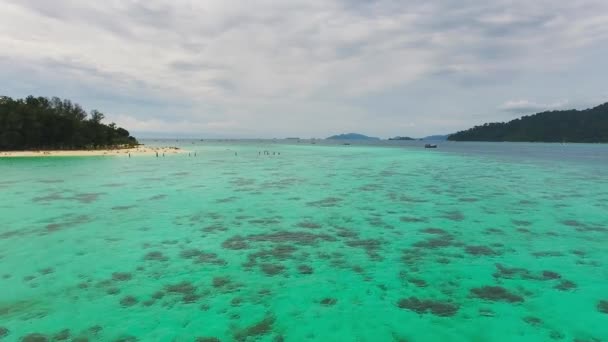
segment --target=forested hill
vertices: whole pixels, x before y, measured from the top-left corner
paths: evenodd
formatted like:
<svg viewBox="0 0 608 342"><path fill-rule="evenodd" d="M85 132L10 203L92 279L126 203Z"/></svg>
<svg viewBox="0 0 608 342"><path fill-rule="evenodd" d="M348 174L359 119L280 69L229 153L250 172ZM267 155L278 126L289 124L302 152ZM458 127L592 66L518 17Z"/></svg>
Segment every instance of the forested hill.
<svg viewBox="0 0 608 342"><path fill-rule="evenodd" d="M96 110L92 110L89 115L80 105L54 97L52 99L30 96L24 99L14 99L0 95L0 150L62 149L106 148L138 144L137 140L126 130L117 126L113 123L106 125L101 122L104 118L104 114Z"/></svg>
<svg viewBox="0 0 608 342"><path fill-rule="evenodd" d="M587 143L608 142L608 102L594 108L583 110L568 110L543 112L513 120L506 123L487 123L482 126L476 126L470 129L451 134L447 139L454 141L505 141L528 142L583 142Z"/></svg>

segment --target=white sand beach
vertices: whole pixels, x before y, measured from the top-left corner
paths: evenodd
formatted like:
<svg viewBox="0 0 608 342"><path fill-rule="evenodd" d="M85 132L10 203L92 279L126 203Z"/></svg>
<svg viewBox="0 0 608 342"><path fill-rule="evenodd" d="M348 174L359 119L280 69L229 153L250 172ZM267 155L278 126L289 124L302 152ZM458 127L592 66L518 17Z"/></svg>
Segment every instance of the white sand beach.
<svg viewBox="0 0 608 342"><path fill-rule="evenodd" d="M134 148L114 149L84 150L46 150L24 151L0 151L0 158L5 157L56 157L79 156L115 156L128 157L129 155L133 156L156 155L157 152L160 155L164 154L166 155L184 153L188 151L175 147L161 147L139 146Z"/></svg>

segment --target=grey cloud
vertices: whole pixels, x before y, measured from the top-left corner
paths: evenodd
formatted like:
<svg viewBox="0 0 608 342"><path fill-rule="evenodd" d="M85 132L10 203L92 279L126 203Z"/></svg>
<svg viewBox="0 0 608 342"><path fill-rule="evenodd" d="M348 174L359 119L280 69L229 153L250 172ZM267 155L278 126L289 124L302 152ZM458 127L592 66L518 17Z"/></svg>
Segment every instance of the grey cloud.
<svg viewBox="0 0 608 342"><path fill-rule="evenodd" d="M183 71L192 72L206 70L218 70L225 69L225 66L217 64L212 64L203 62L193 61L186 61L183 60L179 61L175 61L169 64L169 67L177 71Z"/></svg>
<svg viewBox="0 0 608 342"><path fill-rule="evenodd" d="M0 7L0 41L12 48L3 50L3 55L17 65L31 64L45 79L38 84L54 84L66 79L72 84L80 84L125 104L130 94L134 99L129 111L141 104L147 110L135 110L134 117L142 119L149 115L189 117L193 122L207 120L210 111L226 116L224 121L240 123L253 129L248 117L282 116L284 126L303 115L317 118L316 112L340 117L330 124L350 121L359 109L356 100L364 95L371 104L353 121L364 127L375 127L373 116L397 118L423 125L435 121L422 117L448 113L448 109L432 103L422 108L414 98L406 105L395 105L400 110L383 108L381 102L390 96L390 103L403 104L405 95L393 90L424 84L428 86L427 97L439 96L475 109L477 113L492 112L498 115L545 108L553 103L515 102L496 108L505 98L559 98L565 95L548 96L549 88L527 89L530 80L566 72L586 72L583 63L594 58L588 51L601 55L608 37L607 2L600 0L565 1L481 0L402 1L392 0L297 0L288 2L213 0L205 1L177 0L86 2L67 1L5 0L10 6ZM176 114L150 111L143 97L149 97L152 104L159 97L177 105L191 98L192 110ZM464 108L454 112L453 126L466 119ZM318 125L298 121L299 129L318 130ZM288 110L288 102L306 110ZM455 99L456 94L471 97L466 100ZM19 80L14 77L6 83L18 84ZM477 92L487 93L483 99Z"/></svg>

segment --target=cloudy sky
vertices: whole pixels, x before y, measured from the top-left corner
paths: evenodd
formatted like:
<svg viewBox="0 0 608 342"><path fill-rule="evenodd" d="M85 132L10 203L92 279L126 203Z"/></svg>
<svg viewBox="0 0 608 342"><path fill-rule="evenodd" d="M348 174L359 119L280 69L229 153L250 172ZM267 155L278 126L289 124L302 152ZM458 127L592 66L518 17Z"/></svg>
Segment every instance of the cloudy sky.
<svg viewBox="0 0 608 342"><path fill-rule="evenodd" d="M547 109L584 108L608 101L608 0L440 0L436 1L348 0L233 1L229 0L0 0L0 94L19 98L30 94L70 98L89 109L97 108L112 120L141 136L160 134L199 137L323 137L334 133L357 132L384 137L399 135L419 136L452 132L487 121L502 121Z"/></svg>

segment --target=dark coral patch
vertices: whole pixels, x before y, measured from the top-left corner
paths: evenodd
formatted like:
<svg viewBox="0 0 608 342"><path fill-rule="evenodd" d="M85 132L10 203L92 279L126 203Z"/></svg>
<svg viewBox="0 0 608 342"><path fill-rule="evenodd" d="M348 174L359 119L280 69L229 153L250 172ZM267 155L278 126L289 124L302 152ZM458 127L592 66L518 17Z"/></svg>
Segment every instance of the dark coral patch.
<svg viewBox="0 0 608 342"><path fill-rule="evenodd" d="M166 292L171 293L177 293L185 295L186 294L191 294L195 292L196 291L196 287L191 283L187 281L184 281L179 283L167 285L165 287Z"/></svg>
<svg viewBox="0 0 608 342"><path fill-rule="evenodd" d="M500 254L489 247L485 246L466 246L465 249L466 253L473 255L480 256L480 255L487 256L492 256Z"/></svg>
<svg viewBox="0 0 608 342"><path fill-rule="evenodd" d="M414 243L413 246L418 248L431 249L436 249L449 247L455 245L455 239L450 235L446 234L438 237L425 240Z"/></svg>
<svg viewBox="0 0 608 342"><path fill-rule="evenodd" d="M397 304L398 307L402 309L407 309L415 312L419 314L431 313L437 316L444 317L452 316L456 314L459 310L459 306L448 302L444 302L433 300L421 300L415 297L411 297L409 298L401 299Z"/></svg>
<svg viewBox="0 0 608 342"><path fill-rule="evenodd" d="M608 300L600 300L597 305L596 307L599 312L606 314L608 314Z"/></svg>
<svg viewBox="0 0 608 342"><path fill-rule="evenodd" d="M329 235L325 234L316 234L305 232L280 231L275 233L252 235L248 237L251 241L257 241L277 243L286 242L291 242L295 244L308 245L316 245L320 241L335 241L335 238Z"/></svg>
<svg viewBox="0 0 608 342"><path fill-rule="evenodd" d="M245 236L236 235L226 240L222 243L222 247L227 249L238 250L249 248L249 243L254 242L285 243L291 243L299 245L316 245L321 241L336 241L335 237L325 234L315 234L308 232L280 231L264 234L257 234Z"/></svg>
<svg viewBox="0 0 608 342"><path fill-rule="evenodd" d="M557 251L541 251L539 252L535 252L531 253L533 256L538 257L557 257L564 256L564 253Z"/></svg>
<svg viewBox="0 0 608 342"><path fill-rule="evenodd" d="M293 255L297 250L296 248L290 245L284 245L280 244L275 246L271 249L264 249L254 253L248 254L248 262L244 264L244 267L252 267L256 265L259 258L260 259L265 261L280 260L285 260L293 257Z"/></svg>
<svg viewBox="0 0 608 342"><path fill-rule="evenodd" d="M10 331L6 328L4 327L0 327L0 339L5 337L9 335Z"/></svg>
<svg viewBox="0 0 608 342"><path fill-rule="evenodd" d="M523 220L512 220L513 224L519 226L529 226L533 224L529 221Z"/></svg>
<svg viewBox="0 0 608 342"><path fill-rule="evenodd" d="M559 284L555 285L554 288L561 291L568 291L576 289L577 287L576 283L573 282L569 280L561 280Z"/></svg>
<svg viewBox="0 0 608 342"><path fill-rule="evenodd" d="M319 207L334 207L339 206L343 199L335 197L328 197L326 198L318 201L308 202L307 204L308 206Z"/></svg>
<svg viewBox="0 0 608 342"><path fill-rule="evenodd" d="M71 335L71 333L69 329L64 329L53 336L53 340L56 341L64 341L69 339Z"/></svg>
<svg viewBox="0 0 608 342"><path fill-rule="evenodd" d="M428 285L428 284L425 280L416 278L410 278L409 277L408 282L418 287L422 287L421 288L429 286Z"/></svg>
<svg viewBox="0 0 608 342"><path fill-rule="evenodd" d="M403 216L405 217L400 217L400 221L402 222L411 223L419 223L426 222L429 220L425 218L414 217L408 216Z"/></svg>
<svg viewBox="0 0 608 342"><path fill-rule="evenodd" d="M64 229L69 228L91 221L90 217L86 215L67 215L60 218L61 222L50 223L45 226L47 233L53 233Z"/></svg>
<svg viewBox="0 0 608 342"><path fill-rule="evenodd" d="M542 325L543 321L540 318L532 316L528 316L523 318L523 321L528 324L534 326L538 326Z"/></svg>
<svg viewBox="0 0 608 342"><path fill-rule="evenodd" d="M261 225L266 226L277 225L281 223L280 218L281 217L271 217L267 218L263 218L253 219L249 221L247 221L251 224Z"/></svg>
<svg viewBox="0 0 608 342"><path fill-rule="evenodd" d="M169 258L162 253L163 252L157 251L151 251L144 256L144 260L151 261L167 261L168 259Z"/></svg>
<svg viewBox="0 0 608 342"><path fill-rule="evenodd" d="M432 228L426 228L420 231L427 234L445 235L449 235L450 234L446 231L440 228L434 228L430 227Z"/></svg>
<svg viewBox="0 0 608 342"><path fill-rule="evenodd" d="M136 298L133 296L124 296L120 301L121 306L125 307L129 307L137 304L138 302L137 298Z"/></svg>
<svg viewBox="0 0 608 342"><path fill-rule="evenodd" d="M97 201L100 196L106 194L104 193L79 193L74 195L74 196L69 199L71 199L75 200L81 203L88 204Z"/></svg>
<svg viewBox="0 0 608 342"><path fill-rule="evenodd" d="M283 273L285 270L285 266L278 264L265 263L260 265L261 270L267 275L270 276L274 276Z"/></svg>
<svg viewBox="0 0 608 342"><path fill-rule="evenodd" d="M182 298L182 302L186 304L189 304L197 302L201 297L201 296L195 293L187 293L189 294L184 294Z"/></svg>
<svg viewBox="0 0 608 342"><path fill-rule="evenodd" d="M198 337L196 340L196 342L220 342L222 341L218 338L214 337Z"/></svg>
<svg viewBox="0 0 608 342"><path fill-rule="evenodd" d="M47 268L46 268L39 270L40 273L44 275L50 274L54 272L54 268L50 267L49 267Z"/></svg>
<svg viewBox="0 0 608 342"><path fill-rule="evenodd" d="M224 287L229 284L231 283L231 281L229 277L214 277L212 281L212 283L213 287L218 288Z"/></svg>
<svg viewBox="0 0 608 342"><path fill-rule="evenodd" d="M42 334L36 333L31 333L33 334L29 334L21 338L21 342L48 342L49 340L50 339L46 336Z"/></svg>
<svg viewBox="0 0 608 342"><path fill-rule="evenodd" d="M357 238L359 234L358 233L347 228L338 228L336 234L338 236L344 238Z"/></svg>
<svg viewBox="0 0 608 342"><path fill-rule="evenodd" d="M112 274L112 279L115 281L128 281L132 279L132 275L131 273L123 272L115 272L113 273Z"/></svg>
<svg viewBox="0 0 608 342"><path fill-rule="evenodd" d="M298 271L300 274L304 274L308 275L313 273L314 271L312 267L307 265L302 265L298 266Z"/></svg>
<svg viewBox="0 0 608 342"><path fill-rule="evenodd" d="M230 238L226 240L222 243L222 247L226 249L235 250L239 250L248 249L249 247L244 237L238 235Z"/></svg>
<svg viewBox="0 0 608 342"><path fill-rule="evenodd" d="M512 303L523 302L524 298L521 296L512 293L506 289L502 287L498 286L482 286L484 287L475 288L471 289L471 294L476 297L479 298L492 301L502 301Z"/></svg>
<svg viewBox="0 0 608 342"><path fill-rule="evenodd" d="M369 257L373 259L379 259L380 257L378 251L381 247L383 243L382 241L375 239L367 239L363 240L351 240L346 242L347 246L356 248L360 248L364 249Z"/></svg>
<svg viewBox="0 0 608 342"><path fill-rule="evenodd" d="M311 229L318 229L322 227L321 225L313 222L305 221L297 224L296 225L297 227Z"/></svg>
<svg viewBox="0 0 608 342"><path fill-rule="evenodd" d="M321 305L326 306L333 306L337 303L337 299L336 298L332 298L329 297L322 299L320 302Z"/></svg>
<svg viewBox="0 0 608 342"><path fill-rule="evenodd" d="M560 279L561 277L561 275L559 273L551 271L544 271L542 272L542 276L544 279L551 280Z"/></svg>
<svg viewBox="0 0 608 342"><path fill-rule="evenodd" d="M165 293L162 291L155 291L157 292L153 293L151 297L155 299L162 299L164 297Z"/></svg>
<svg viewBox="0 0 608 342"><path fill-rule="evenodd" d="M199 264L225 265L227 264L225 260L221 259L216 253L211 253L205 252L195 249L188 249L180 252L180 257L193 260L194 263Z"/></svg>
<svg viewBox="0 0 608 342"><path fill-rule="evenodd" d="M504 231L498 228L489 228L485 230L485 233L491 235L500 235L504 234Z"/></svg>
<svg viewBox="0 0 608 342"><path fill-rule="evenodd" d="M457 211L449 211L451 212L447 212L441 217L454 221L462 221L466 218L465 217L461 212Z"/></svg>
<svg viewBox="0 0 608 342"><path fill-rule="evenodd" d="M111 208L111 210L120 211L124 211L137 207L136 205L129 205L125 206L116 206Z"/></svg>
<svg viewBox="0 0 608 342"><path fill-rule="evenodd" d="M106 291L107 294L111 295L115 295L120 293L120 289L114 287L112 288L108 288Z"/></svg>
<svg viewBox="0 0 608 342"><path fill-rule="evenodd" d="M530 271L526 269L522 268L511 268L504 266L500 264L496 264L497 270L493 275L495 278L516 279L520 279L540 281L561 279L561 275L557 272L546 270L539 274L534 274Z"/></svg>
<svg viewBox="0 0 608 342"><path fill-rule="evenodd" d="M245 341L269 334L272 330L275 320L274 316L269 315L259 322L253 325L243 329L237 330L234 334L234 339L237 341Z"/></svg>
<svg viewBox="0 0 608 342"><path fill-rule="evenodd" d="M560 340L564 339L565 336L561 332L553 330L552 330L549 335L550 338L554 340Z"/></svg>
<svg viewBox="0 0 608 342"><path fill-rule="evenodd" d="M202 228L203 233L204 232L207 233L211 233L219 231L227 231L228 229L228 228L221 224L213 224Z"/></svg>

